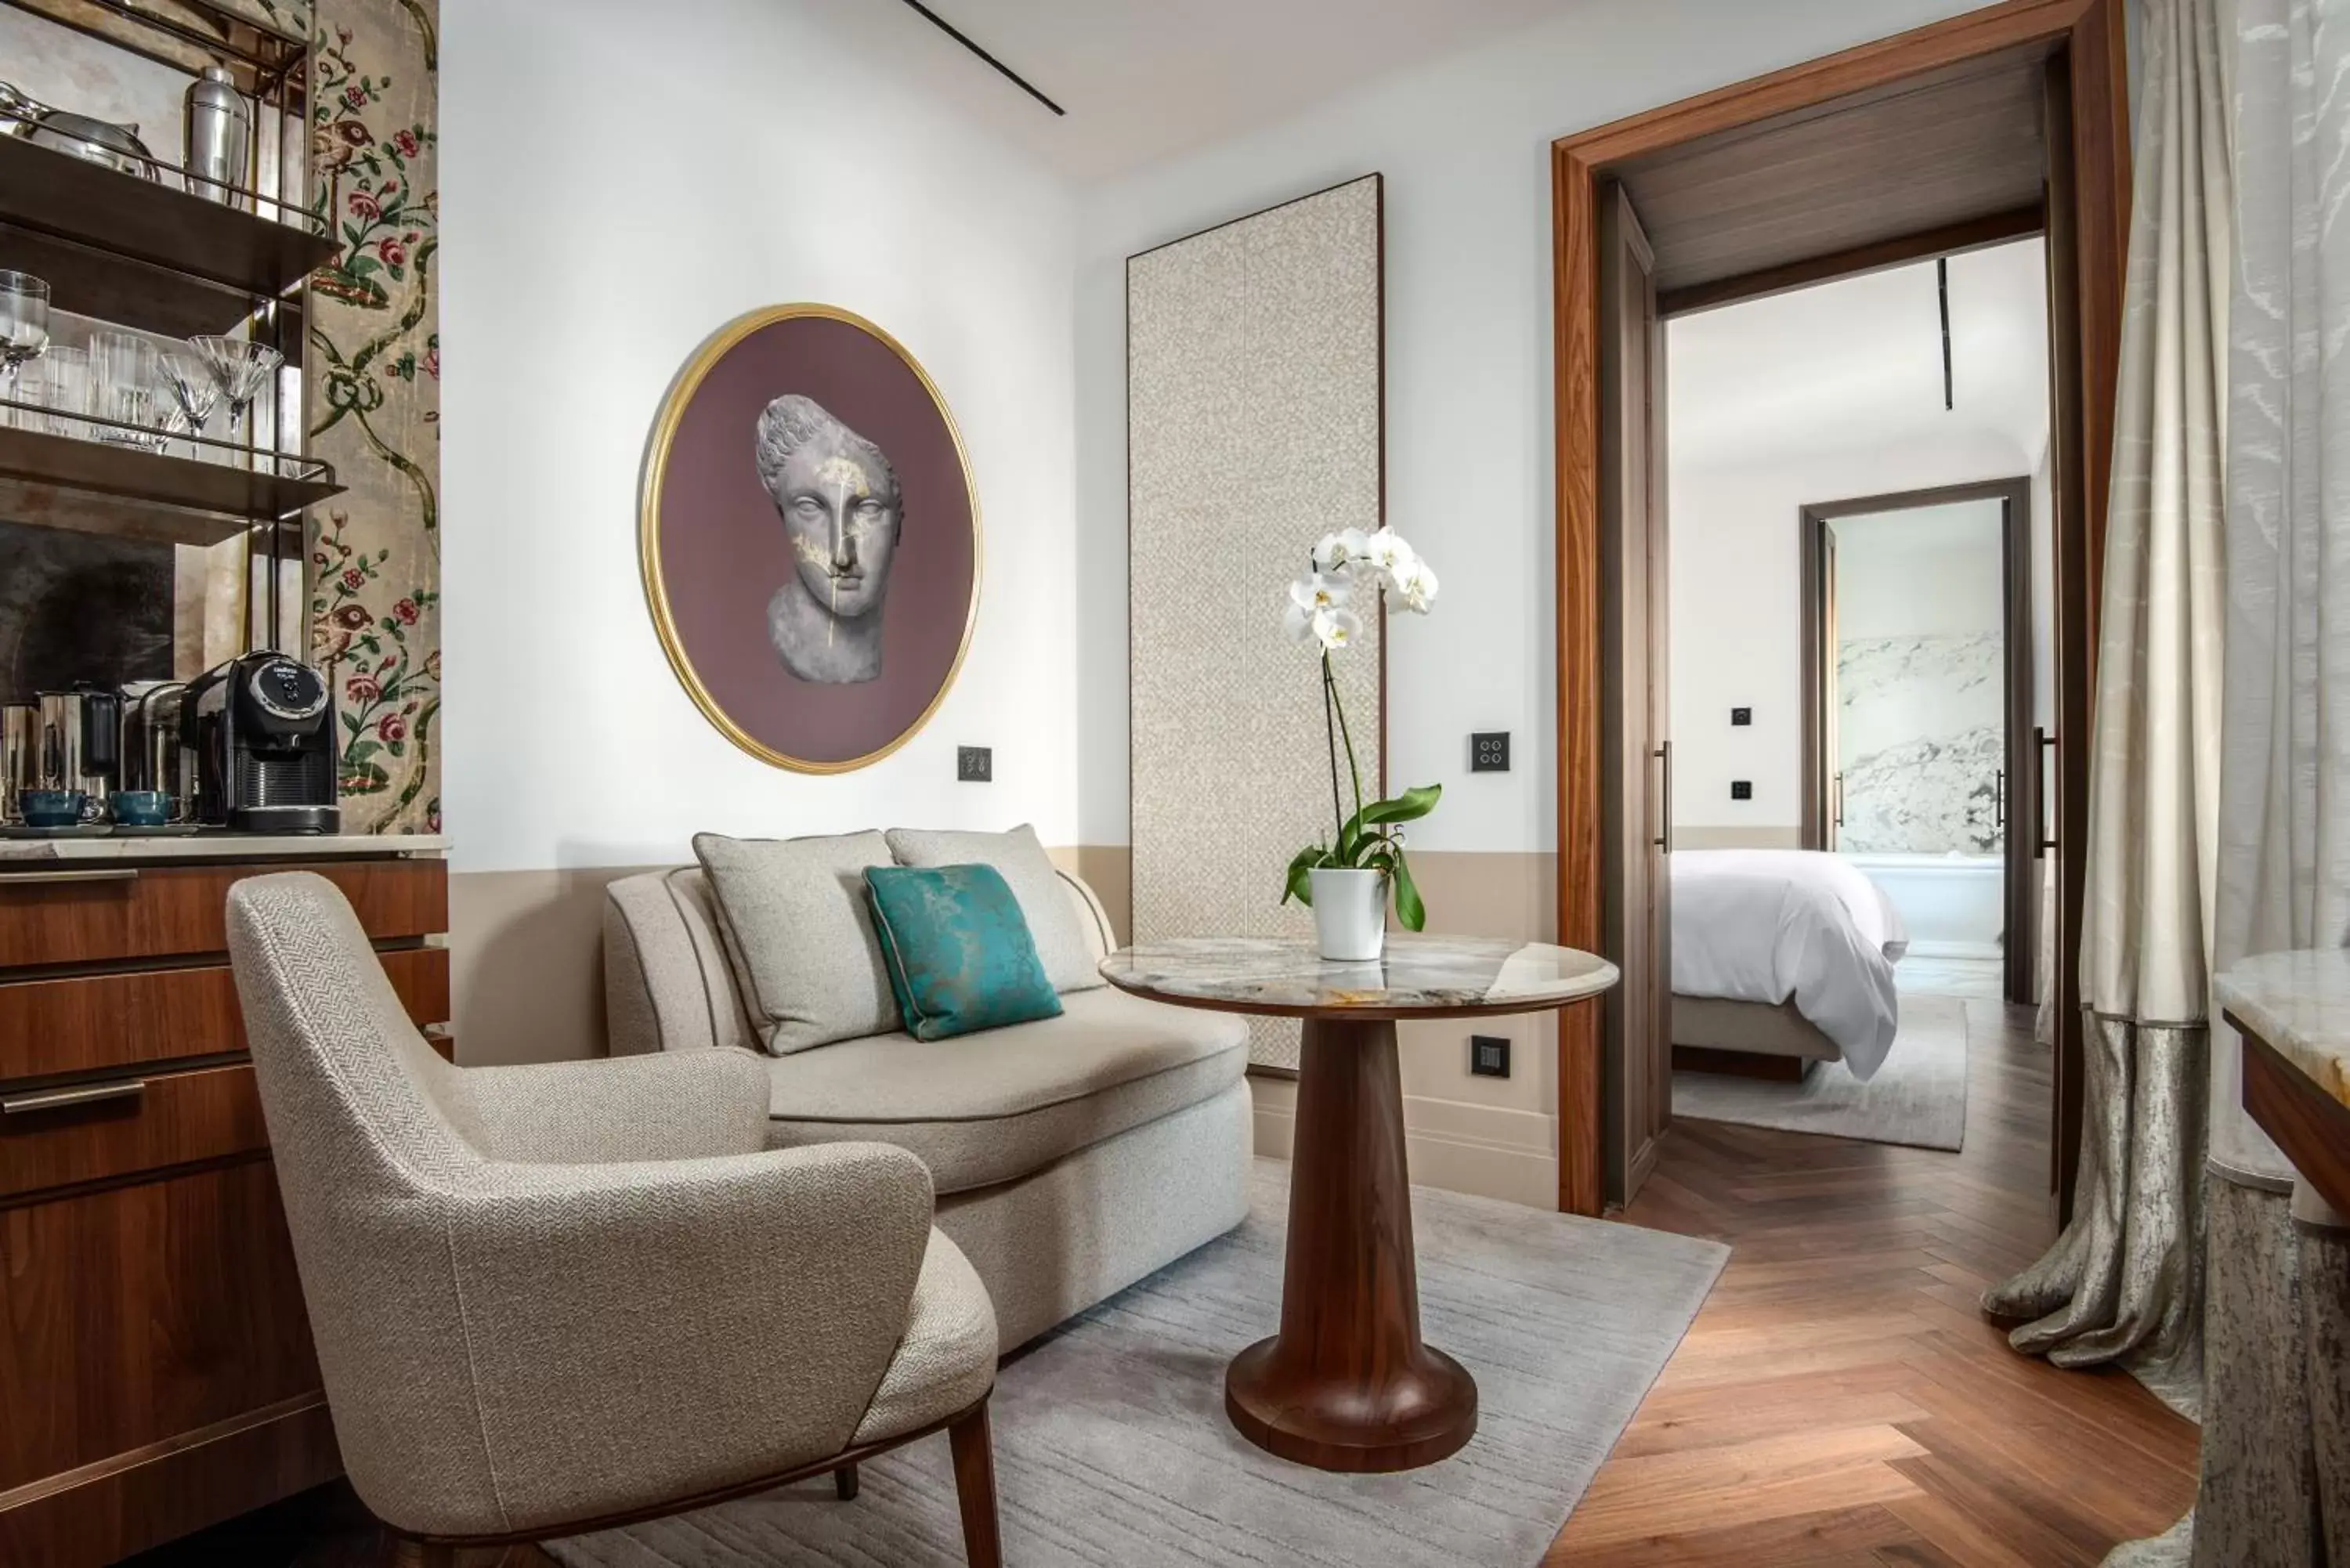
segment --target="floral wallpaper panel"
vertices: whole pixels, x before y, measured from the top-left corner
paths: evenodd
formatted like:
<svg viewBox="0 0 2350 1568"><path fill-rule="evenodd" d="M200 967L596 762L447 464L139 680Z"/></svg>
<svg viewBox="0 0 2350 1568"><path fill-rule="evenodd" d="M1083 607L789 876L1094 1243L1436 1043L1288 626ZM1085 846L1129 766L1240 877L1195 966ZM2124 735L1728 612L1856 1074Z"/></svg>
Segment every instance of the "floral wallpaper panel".
<svg viewBox="0 0 2350 1568"><path fill-rule="evenodd" d="M432 283L437 244L437 0L317 0L311 71L310 207L342 244L339 256L310 279L306 376L309 451L331 462L346 492L313 512L307 549L311 649L335 687L342 732L341 799L346 833L438 832L441 797L435 745L441 687L438 493L440 345Z"/></svg>

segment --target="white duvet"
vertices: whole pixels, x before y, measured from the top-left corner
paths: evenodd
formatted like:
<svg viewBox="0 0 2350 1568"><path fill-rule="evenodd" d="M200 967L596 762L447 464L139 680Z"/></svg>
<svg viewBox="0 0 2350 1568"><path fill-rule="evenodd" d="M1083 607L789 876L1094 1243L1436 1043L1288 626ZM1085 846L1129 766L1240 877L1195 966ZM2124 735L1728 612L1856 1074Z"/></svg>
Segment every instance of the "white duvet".
<svg viewBox="0 0 2350 1568"><path fill-rule="evenodd" d="M1789 850L1678 851L1670 855L1672 908L1671 981L1674 993L1775 1004L1792 1002L1802 1015L1841 1048L1846 1066L1862 1081L1874 1076L1893 1042L1899 1017L1892 968L1906 950L1908 936L1896 909L1869 877L1834 854Z"/></svg>

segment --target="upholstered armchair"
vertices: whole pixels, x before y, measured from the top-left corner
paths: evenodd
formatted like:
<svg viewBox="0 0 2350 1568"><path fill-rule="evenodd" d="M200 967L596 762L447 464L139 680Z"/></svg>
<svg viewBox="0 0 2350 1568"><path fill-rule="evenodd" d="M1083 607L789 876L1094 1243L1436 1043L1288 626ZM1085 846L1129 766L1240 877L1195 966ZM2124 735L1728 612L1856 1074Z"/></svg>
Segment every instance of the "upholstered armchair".
<svg viewBox="0 0 2350 1568"><path fill-rule="evenodd" d="M998 1339L991 1302L963 1255L931 1226L931 1181L913 1154L872 1143L764 1152L769 1078L748 1052L712 1050L548 1066L461 1069L438 1057L411 1026L342 895L320 877L289 873L239 881L228 896L229 945L327 1395L351 1483L411 1560L445 1564L457 1546L531 1542L685 1510L828 1471L852 1501L857 1460L942 1428L949 1430L970 1563L995 1568L998 1551L988 1409Z"/></svg>

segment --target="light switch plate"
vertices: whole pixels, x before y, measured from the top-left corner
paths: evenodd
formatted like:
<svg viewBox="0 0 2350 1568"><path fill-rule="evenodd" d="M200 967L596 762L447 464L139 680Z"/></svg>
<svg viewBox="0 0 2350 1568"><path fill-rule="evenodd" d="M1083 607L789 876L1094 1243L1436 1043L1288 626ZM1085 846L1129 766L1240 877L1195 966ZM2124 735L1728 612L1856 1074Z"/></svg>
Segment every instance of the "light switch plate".
<svg viewBox="0 0 2350 1568"><path fill-rule="evenodd" d="M957 748L957 777L959 782L992 783L992 747L964 745Z"/></svg>
<svg viewBox="0 0 2350 1568"><path fill-rule="evenodd" d="M1750 801L1752 796L1752 785L1751 781L1743 780L1733 780L1731 784L1731 795L1733 800L1742 801Z"/></svg>
<svg viewBox="0 0 2350 1568"><path fill-rule="evenodd" d="M1510 1040L1506 1037L1471 1034L1470 1070L1472 1075L1505 1078L1510 1076Z"/></svg>
<svg viewBox="0 0 2350 1568"><path fill-rule="evenodd" d="M1471 736L1471 773L1510 771L1510 733L1506 732L1472 732Z"/></svg>
<svg viewBox="0 0 2350 1568"><path fill-rule="evenodd" d="M1731 711L1731 724L1735 727L1751 726L1752 722L1752 710L1749 707L1733 707Z"/></svg>

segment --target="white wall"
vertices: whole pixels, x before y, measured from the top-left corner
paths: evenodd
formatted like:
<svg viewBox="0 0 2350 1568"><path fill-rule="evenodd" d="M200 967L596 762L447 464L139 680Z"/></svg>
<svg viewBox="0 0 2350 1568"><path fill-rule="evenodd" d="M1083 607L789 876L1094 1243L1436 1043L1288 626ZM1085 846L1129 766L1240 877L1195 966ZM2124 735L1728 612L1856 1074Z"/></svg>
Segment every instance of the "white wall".
<svg viewBox="0 0 2350 1568"><path fill-rule="evenodd" d="M1671 453L1669 527L1674 826L1755 831L1795 828L1801 823L1801 592L1799 508L1805 504L2029 474L2038 458L1999 432L1976 429L1929 440L1837 453L1814 454L1787 463L1684 470ZM1751 801L1732 801L1729 785L1737 778L1754 784ZM1730 710L1740 705L1752 709L1751 727L1731 727Z"/></svg>
<svg viewBox="0 0 2350 1568"><path fill-rule="evenodd" d="M1442 782L1447 801L1414 835L1414 846L1440 850L1536 850L1554 845L1552 254L1548 145L1555 137L1970 8L1952 0L1578 0L1541 26L1315 107L1275 126L1088 192L1081 214L1077 340L1081 826L1086 843L1127 842L1124 257L1139 250L1373 170L1386 178L1388 518L1428 554L1442 577L1444 597L1433 617L1396 625L1389 650L1390 779L1398 784ZM1479 728L1514 732L1513 773L1469 776L1466 735Z"/></svg>
<svg viewBox="0 0 2350 1568"><path fill-rule="evenodd" d="M441 83L442 234L445 819L461 872L675 862L698 828L791 835L898 823L993 827L1033 819L1048 844L1072 843L1077 824L1076 605L1073 487L1073 194L1035 165L936 110L893 73L888 56L849 45L800 8L769 0L677 0L653 10L618 0L499 0L445 8ZM702 718L671 673L645 610L636 553L637 486L647 432L671 377L705 336L743 310L801 299L836 303L883 324L926 366L957 417L975 471L984 529L984 578L976 633L955 690L920 736L882 764L833 778L784 774L737 750ZM956 744L993 745L995 784L953 782Z"/></svg>
<svg viewBox="0 0 2350 1568"><path fill-rule="evenodd" d="M2003 507L1995 497L1842 517L1830 524L1836 545L1836 629L1839 639L2002 632L2004 625Z"/></svg>

